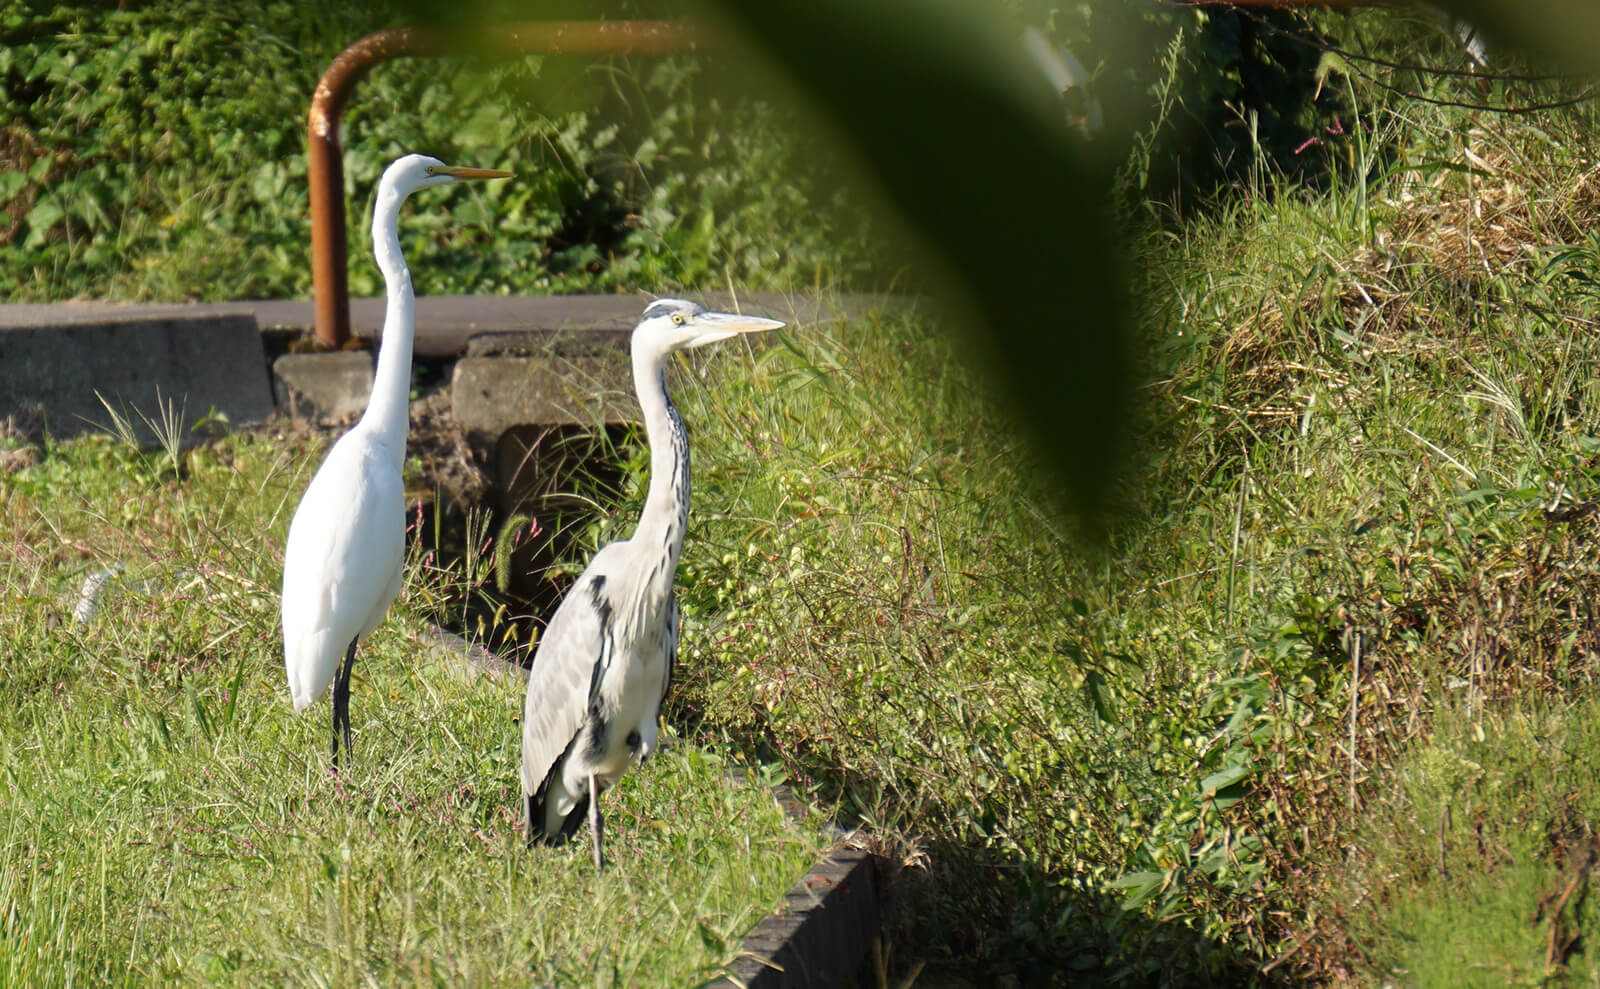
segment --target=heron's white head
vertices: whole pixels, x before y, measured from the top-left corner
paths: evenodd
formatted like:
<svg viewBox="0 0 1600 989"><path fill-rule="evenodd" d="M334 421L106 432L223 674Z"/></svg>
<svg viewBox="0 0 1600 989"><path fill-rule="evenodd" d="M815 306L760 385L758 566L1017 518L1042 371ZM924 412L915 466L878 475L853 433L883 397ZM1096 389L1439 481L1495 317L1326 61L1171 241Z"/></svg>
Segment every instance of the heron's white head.
<svg viewBox="0 0 1600 989"><path fill-rule="evenodd" d="M450 166L434 157L418 154L408 154L394 161L385 171L380 184L391 189L393 194L402 199L420 189L476 179L508 178L514 175L508 171Z"/></svg>
<svg viewBox="0 0 1600 989"><path fill-rule="evenodd" d="M645 344L662 353L693 348L731 338L737 335L772 330L785 326L783 322L762 317L712 312L695 303L677 299L659 299L649 304L632 334L635 349Z"/></svg>

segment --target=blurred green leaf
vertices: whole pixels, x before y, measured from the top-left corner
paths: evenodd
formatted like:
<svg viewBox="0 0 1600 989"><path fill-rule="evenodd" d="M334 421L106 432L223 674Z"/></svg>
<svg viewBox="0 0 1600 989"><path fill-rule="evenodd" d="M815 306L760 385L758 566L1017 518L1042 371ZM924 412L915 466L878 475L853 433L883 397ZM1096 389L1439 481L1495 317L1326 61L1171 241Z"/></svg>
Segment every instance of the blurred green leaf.
<svg viewBox="0 0 1600 989"><path fill-rule="evenodd" d="M1086 164L1043 77L1030 74L1021 53L1021 25L978 5L891 0L868 4L834 0L774 0L762 4L719 3L715 9L744 38L755 59L796 90L825 122L824 134L850 157L905 237L899 259L916 273L915 287L938 298L937 318L968 336L973 356L997 375L1045 456L1040 461L1069 506L1093 519L1108 506L1108 481L1124 450L1131 400L1131 364L1126 331L1124 274L1107 213L1110 176Z"/></svg>
<svg viewBox="0 0 1600 989"><path fill-rule="evenodd" d="M1106 887L1112 890L1126 890L1119 907L1125 911L1136 911L1164 887L1169 873L1156 871L1140 871L1120 876L1107 882Z"/></svg>
<svg viewBox="0 0 1600 989"><path fill-rule="evenodd" d="M24 217L29 230L25 243L26 247L35 247L44 243L51 229L65 217L65 211L53 195L41 198Z"/></svg>
<svg viewBox="0 0 1600 989"><path fill-rule="evenodd" d="M1209 775L1201 781L1201 790L1205 797L1213 797L1220 791L1248 777L1253 771L1253 767L1249 765L1234 765Z"/></svg>
<svg viewBox="0 0 1600 989"><path fill-rule="evenodd" d="M24 172L13 169L8 169L0 172L0 201L8 201L17 195L26 186L28 179Z"/></svg>

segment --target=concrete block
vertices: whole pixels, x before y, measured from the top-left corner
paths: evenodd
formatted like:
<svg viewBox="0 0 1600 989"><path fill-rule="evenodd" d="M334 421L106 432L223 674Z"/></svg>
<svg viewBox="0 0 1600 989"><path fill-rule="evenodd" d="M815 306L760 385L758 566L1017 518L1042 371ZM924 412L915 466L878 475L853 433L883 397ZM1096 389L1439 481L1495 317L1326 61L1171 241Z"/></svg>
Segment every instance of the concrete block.
<svg viewBox="0 0 1600 989"><path fill-rule="evenodd" d="M622 355L564 357L549 353L534 357L468 357L455 362L451 388L452 413L456 422L475 441L497 437L517 425L594 425L637 421L640 413L632 393L631 366Z"/></svg>
<svg viewBox="0 0 1600 989"><path fill-rule="evenodd" d="M823 859L787 894L779 909L762 921L741 943L741 951L730 966L730 976L712 984L714 989L810 989L850 985L881 925L875 861L872 855L862 850L839 848Z"/></svg>
<svg viewBox="0 0 1600 989"><path fill-rule="evenodd" d="M178 412L185 430L214 408L236 426L261 421L271 414L273 406L260 333L252 316L237 313L192 317L67 322L0 327L0 416L28 409L42 410L49 433L60 439L112 424L101 397L133 424L144 442L154 445L157 433L143 419L161 423L163 405Z"/></svg>
<svg viewBox="0 0 1600 989"><path fill-rule="evenodd" d="M631 329L617 329L599 327L546 330L496 331L476 334L466 342L466 357L564 355L569 357L592 356L610 356L628 365L630 351Z"/></svg>
<svg viewBox="0 0 1600 989"><path fill-rule="evenodd" d="M286 354L273 363L274 385L280 404L295 417L339 421L359 416L365 409L371 392L374 370L373 355L367 351L338 351L323 353Z"/></svg>

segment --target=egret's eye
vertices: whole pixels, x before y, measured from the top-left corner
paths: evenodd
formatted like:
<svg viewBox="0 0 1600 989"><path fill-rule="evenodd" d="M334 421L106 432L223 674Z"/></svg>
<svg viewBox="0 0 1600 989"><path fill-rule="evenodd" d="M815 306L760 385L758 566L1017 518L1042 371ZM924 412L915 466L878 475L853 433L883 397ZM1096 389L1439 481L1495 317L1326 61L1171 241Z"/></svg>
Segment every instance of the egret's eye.
<svg viewBox="0 0 1600 989"><path fill-rule="evenodd" d="M425 166L425 172L430 175L438 174L436 166L430 166Z"/></svg>
<svg viewBox="0 0 1600 989"><path fill-rule="evenodd" d="M680 313L673 313L671 318L674 324L680 326L685 323L685 317Z"/></svg>

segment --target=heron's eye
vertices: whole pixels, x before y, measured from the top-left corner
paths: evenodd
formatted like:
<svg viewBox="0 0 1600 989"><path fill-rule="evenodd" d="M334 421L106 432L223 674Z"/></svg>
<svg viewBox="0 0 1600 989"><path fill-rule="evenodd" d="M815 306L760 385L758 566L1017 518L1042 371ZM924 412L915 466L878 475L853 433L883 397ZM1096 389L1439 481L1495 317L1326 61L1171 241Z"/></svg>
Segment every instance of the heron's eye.
<svg viewBox="0 0 1600 989"><path fill-rule="evenodd" d="M680 313L672 313L672 320L674 324L679 326L683 325L685 321L684 316Z"/></svg>

